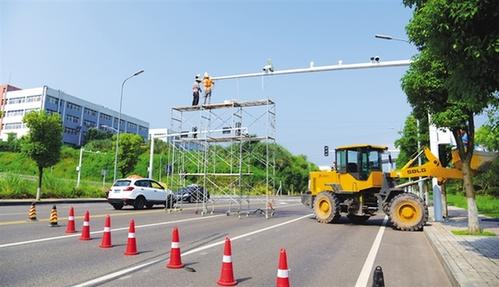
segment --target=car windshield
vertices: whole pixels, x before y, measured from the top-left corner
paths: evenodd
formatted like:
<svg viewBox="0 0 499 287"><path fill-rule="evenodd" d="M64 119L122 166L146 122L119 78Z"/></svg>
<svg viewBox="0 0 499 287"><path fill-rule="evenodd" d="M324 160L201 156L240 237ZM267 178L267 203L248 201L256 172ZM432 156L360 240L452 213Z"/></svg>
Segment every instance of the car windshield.
<svg viewBox="0 0 499 287"><path fill-rule="evenodd" d="M117 180L114 184L113 186L129 186L131 182L131 180Z"/></svg>

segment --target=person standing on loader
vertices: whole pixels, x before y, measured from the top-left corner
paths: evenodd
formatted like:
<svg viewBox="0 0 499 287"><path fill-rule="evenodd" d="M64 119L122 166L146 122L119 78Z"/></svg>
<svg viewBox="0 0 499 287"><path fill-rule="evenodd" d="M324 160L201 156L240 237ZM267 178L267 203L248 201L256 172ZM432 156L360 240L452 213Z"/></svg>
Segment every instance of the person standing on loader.
<svg viewBox="0 0 499 287"><path fill-rule="evenodd" d="M192 87L193 95L193 100L192 104L193 106L197 106L199 103L199 96L202 91L200 87L201 80L199 74L195 76L195 81Z"/></svg>
<svg viewBox="0 0 499 287"><path fill-rule="evenodd" d="M203 83L205 94L204 102L205 106L208 102L209 105L211 99L212 89L214 85L214 81L211 78L207 72L204 73Z"/></svg>

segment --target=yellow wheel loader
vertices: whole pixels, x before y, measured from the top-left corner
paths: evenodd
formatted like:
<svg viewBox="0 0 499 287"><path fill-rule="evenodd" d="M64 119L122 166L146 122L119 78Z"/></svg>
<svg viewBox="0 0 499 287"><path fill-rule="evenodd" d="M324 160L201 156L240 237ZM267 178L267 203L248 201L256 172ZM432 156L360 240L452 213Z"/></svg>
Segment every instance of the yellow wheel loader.
<svg viewBox="0 0 499 287"><path fill-rule="evenodd" d="M405 184L397 185L397 179L403 178L436 177L440 182L449 179L462 179L462 173L460 169L442 167L440 162L431 152L428 148L424 148L412 159L400 169L387 173L382 172L382 155L388 148L384 146L363 144L337 147L335 151L335 164L331 171L319 171L311 172L309 176L309 191L301 197L302 203L312 208L318 222L323 223L335 223L343 213L354 223L360 223L365 221L375 214L380 209L388 216L394 228L406 231L422 230L428 219L428 209L423 200L415 194L407 192L402 187L418 182L414 181ZM477 169L492 160L498 154L488 154L475 152L472 162L472 168ZM424 154L427 162L419 166L413 166L417 159ZM452 163L458 167L460 163L457 153L453 153Z"/></svg>

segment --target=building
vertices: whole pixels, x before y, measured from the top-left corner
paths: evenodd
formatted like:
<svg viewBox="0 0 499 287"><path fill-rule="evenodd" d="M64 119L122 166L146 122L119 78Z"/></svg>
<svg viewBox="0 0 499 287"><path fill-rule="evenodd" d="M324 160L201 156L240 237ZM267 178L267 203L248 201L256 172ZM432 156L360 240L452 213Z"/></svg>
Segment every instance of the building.
<svg viewBox="0 0 499 287"><path fill-rule="evenodd" d="M10 133L14 133L19 137L27 134L28 130L22 120L24 115L29 112L43 110L49 113L59 113L62 119L64 132L63 137L63 143L79 146L84 144L86 132L91 128L95 128L108 131L117 132L118 128L119 113L115 111L70 95L63 92L46 86L29 89L21 89L8 85L0 85L0 90L2 93L0 96L0 138L5 141ZM122 114L121 119L120 132L125 133L135 133L147 139L148 135L149 123L124 114Z"/></svg>

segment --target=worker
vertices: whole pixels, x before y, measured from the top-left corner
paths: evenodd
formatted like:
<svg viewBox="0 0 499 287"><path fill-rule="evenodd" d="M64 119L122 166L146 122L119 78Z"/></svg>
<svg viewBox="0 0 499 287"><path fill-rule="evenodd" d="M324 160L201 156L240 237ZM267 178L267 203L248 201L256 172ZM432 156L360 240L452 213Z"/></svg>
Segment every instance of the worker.
<svg viewBox="0 0 499 287"><path fill-rule="evenodd" d="M204 73L203 83L205 94L204 102L205 106L208 102L209 105L210 101L212 92L213 85L214 87L214 82L211 78L207 72Z"/></svg>
<svg viewBox="0 0 499 287"><path fill-rule="evenodd" d="M193 100L192 104L193 106L197 106L199 102L199 95L202 91L200 87L201 80L199 74L195 76L195 81L192 87L193 95Z"/></svg>

